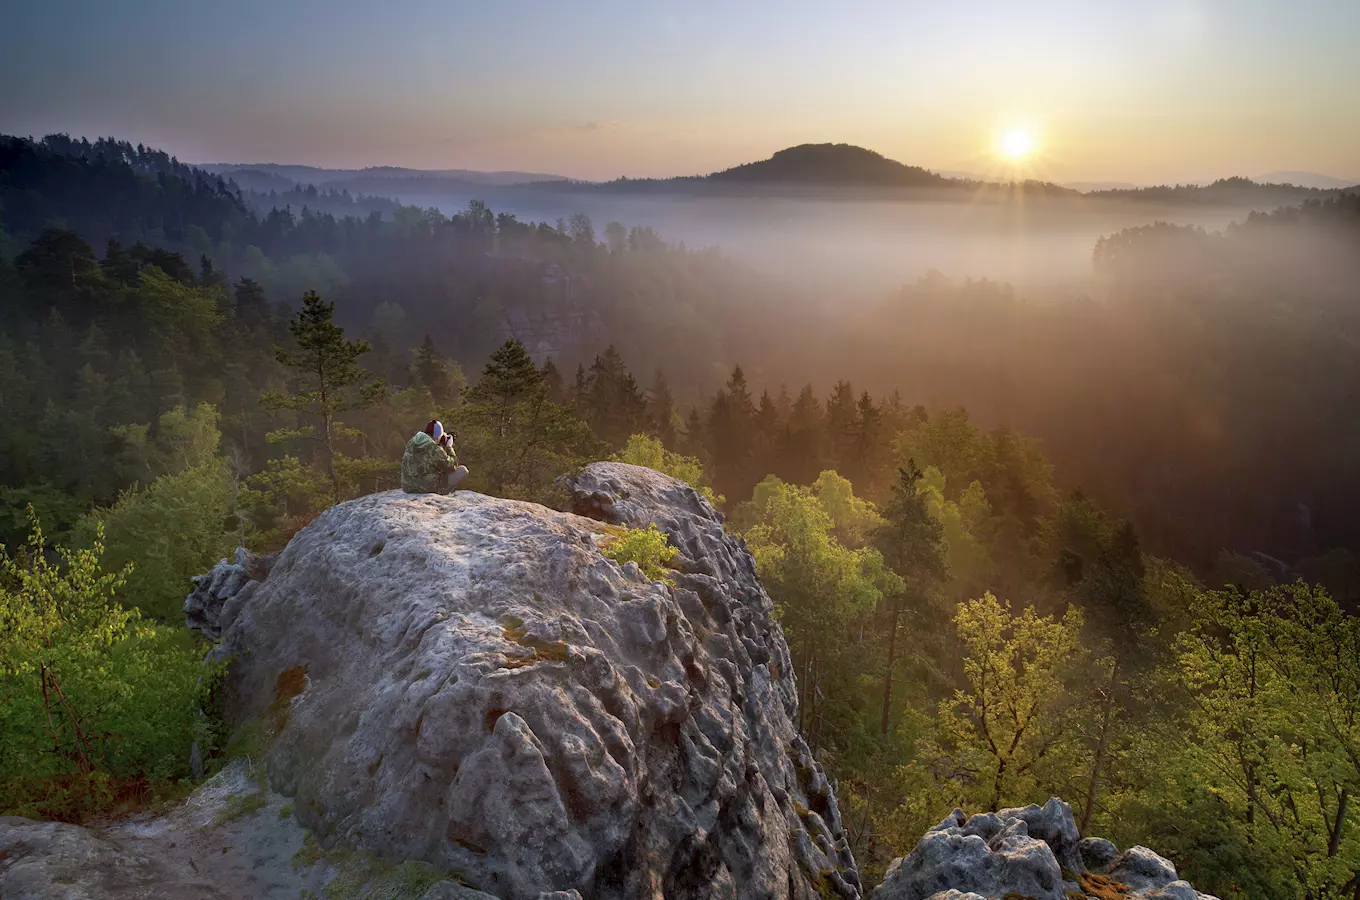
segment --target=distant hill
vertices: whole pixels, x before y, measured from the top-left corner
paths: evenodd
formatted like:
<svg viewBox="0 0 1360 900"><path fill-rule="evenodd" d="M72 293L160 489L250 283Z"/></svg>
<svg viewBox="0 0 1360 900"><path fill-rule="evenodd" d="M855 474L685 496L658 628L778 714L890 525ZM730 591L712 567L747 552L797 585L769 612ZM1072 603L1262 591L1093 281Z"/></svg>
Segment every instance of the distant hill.
<svg viewBox="0 0 1360 900"><path fill-rule="evenodd" d="M802 144L776 152L769 158L709 174L665 179L619 179L586 188L618 193L689 193L711 195L761 195L774 191L803 195L885 197L884 191L934 190L979 192L999 198L1016 193L1028 195L1076 196L1078 192L1052 183L1029 180L1023 182L1000 183L968 178L951 177L920 167L903 164L870 150L849 144ZM554 185L535 185L551 190Z"/></svg>
<svg viewBox="0 0 1360 900"><path fill-rule="evenodd" d="M1184 203L1263 205L1286 205L1312 198L1329 198L1345 192L1336 188L1327 189L1284 183L1264 183L1238 176L1219 179L1207 185L1190 184L1162 185L1123 189L1098 190L1085 193L1088 198Z"/></svg>
<svg viewBox="0 0 1360 900"><path fill-rule="evenodd" d="M957 185L957 181L919 167L906 165L887 158L876 152L848 144L805 144L778 151L768 159L734 167L707 176L707 181L726 183L787 183L830 185L867 185L901 187L940 187Z"/></svg>
<svg viewBox="0 0 1360 900"><path fill-rule="evenodd" d="M311 185L364 190L370 190L372 183L393 180L446 180L470 185L503 186L549 181L566 181L561 175L515 171L483 171L460 169L427 170L388 166L377 166L358 169L332 169L310 166L267 163L240 164L232 163L210 163L196 166L205 171L231 178L244 186L251 181L261 185L256 190L283 189L277 181L265 188L263 179L283 179L301 186Z"/></svg>
<svg viewBox="0 0 1360 900"><path fill-rule="evenodd" d="M1301 171L1273 171L1256 177L1253 180L1259 183L1288 184L1304 187L1323 189L1331 189L1355 187L1360 186L1360 178L1339 178L1332 176L1313 172Z"/></svg>

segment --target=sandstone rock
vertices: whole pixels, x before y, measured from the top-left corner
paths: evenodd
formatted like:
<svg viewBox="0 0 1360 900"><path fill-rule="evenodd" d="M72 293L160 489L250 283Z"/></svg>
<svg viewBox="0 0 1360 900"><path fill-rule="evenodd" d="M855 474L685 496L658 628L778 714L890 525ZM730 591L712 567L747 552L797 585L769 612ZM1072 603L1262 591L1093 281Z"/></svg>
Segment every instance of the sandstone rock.
<svg viewBox="0 0 1360 900"><path fill-rule="evenodd" d="M1110 841L1099 838L1084 838L1079 845L1079 852L1084 866L1087 870L1095 872L1106 872L1113 863L1119 854L1118 848Z"/></svg>
<svg viewBox="0 0 1360 900"><path fill-rule="evenodd" d="M270 741L265 757L272 787L294 798L296 814L329 847L361 848L392 860L424 860L483 891L513 900L573 889L593 898L654 897L859 898L860 884L833 791L793 724L797 697L785 642L744 542L723 532L720 515L691 488L648 469L603 462L589 466L566 485L574 508L611 524L660 527L679 551L674 584L646 580L634 565L620 567L600 552L608 530L591 518L467 492L447 496L383 493L337 505L295 536L264 581L243 583L230 571L201 585L222 635L218 655L234 659L227 682L229 714L238 725L259 728Z"/></svg>
<svg viewBox="0 0 1360 900"><path fill-rule="evenodd" d="M1081 882L1063 878L1086 878L1088 872L1107 877L1120 886L1125 900L1212 900L1178 879L1174 868L1167 860L1140 846L1121 854L1111 842L1092 838L1080 840L1069 805L1053 797L1043 807L1035 805L966 817L957 809L927 833L911 853L891 863L883 883L874 891L874 900L999 900L1017 896L1043 900L1059 900L1083 895Z"/></svg>
<svg viewBox="0 0 1360 900"><path fill-rule="evenodd" d="M0 819L0 898L7 900L276 900L294 900L306 891L318 896L333 873L324 862L298 866L293 856L303 845L307 833L290 817L279 816L285 798L264 795L244 765L238 763L206 782L189 800L164 817L138 817L93 828L12 817Z"/></svg>
<svg viewBox="0 0 1360 900"><path fill-rule="evenodd" d="M1082 863L1079 849L1080 837L1070 806L1058 798L1051 798L1042 807L1032 804L1022 808L1004 809L995 815L1005 824L1014 819L1026 823L1028 835L1047 844L1055 857L1060 868L1073 872L1081 871Z"/></svg>
<svg viewBox="0 0 1360 900"><path fill-rule="evenodd" d="M296 900L300 897L347 897L394 900L499 900L450 880L438 880L417 897L413 892L437 874L427 869L414 873L358 854L325 853L296 821L288 798L262 789L248 763L239 759L207 781L184 802L162 816L144 815L88 828L12 817L0 819L0 899L9 900ZM544 895L538 900L582 900L575 891L559 895Z"/></svg>
<svg viewBox="0 0 1360 900"><path fill-rule="evenodd" d="M187 626L202 633L211 640L217 641L221 635L220 620L223 608L228 602L241 595L248 582L264 581L274 561L274 555L259 556L242 548L237 548L233 563L223 559L207 573L190 579L195 586L186 599L184 609ZM248 593L237 602L244 602L248 597Z"/></svg>
<svg viewBox="0 0 1360 900"><path fill-rule="evenodd" d="M1178 876L1174 866L1167 860L1145 847L1136 846L1126 851L1118 857L1109 871L1111 876L1137 889L1159 888L1177 881Z"/></svg>
<svg viewBox="0 0 1360 900"><path fill-rule="evenodd" d="M445 881L437 884L428 889L420 898L420 900L496 900L494 896L461 885L450 881Z"/></svg>

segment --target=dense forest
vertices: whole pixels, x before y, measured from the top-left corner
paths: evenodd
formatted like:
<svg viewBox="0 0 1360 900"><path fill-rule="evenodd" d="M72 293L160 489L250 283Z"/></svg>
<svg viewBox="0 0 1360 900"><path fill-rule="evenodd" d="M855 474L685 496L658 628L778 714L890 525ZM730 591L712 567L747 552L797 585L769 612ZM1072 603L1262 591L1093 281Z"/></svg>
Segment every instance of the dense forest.
<svg viewBox="0 0 1360 900"><path fill-rule="evenodd" d="M256 213L238 188L144 147L54 139L0 141L0 627L0 753L0 810L78 820L172 792L189 777L192 743L211 767L241 748L213 724L211 683L179 612L190 578L239 545L271 551L333 502L395 486L403 443L433 415L454 429L471 490L556 503L556 476L590 460L612 457L665 470L702 488L745 538L778 609L797 670L802 731L838 783L855 853L872 877L954 806L994 809L1059 795L1072 801L1083 829L1159 848L1197 885L1226 897L1353 897L1360 888L1360 641L1355 399L1360 198L1352 194L1252 217L1222 234L1162 224L1111 234L1093 250L1109 296L1061 303L1024 300L1004 285L927 277L876 307L829 321L790 307L777 286L716 253L668 245L650 230L589 222L525 223L477 204L454 216L401 206L349 216L309 207ZM638 542L645 570L656 571L665 549Z"/></svg>

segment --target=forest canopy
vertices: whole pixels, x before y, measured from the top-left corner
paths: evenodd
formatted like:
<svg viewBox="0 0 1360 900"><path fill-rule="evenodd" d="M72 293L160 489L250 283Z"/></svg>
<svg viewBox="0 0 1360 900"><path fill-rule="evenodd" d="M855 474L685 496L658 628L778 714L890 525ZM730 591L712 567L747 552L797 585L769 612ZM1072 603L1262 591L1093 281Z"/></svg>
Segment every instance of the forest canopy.
<svg viewBox="0 0 1360 900"><path fill-rule="evenodd" d="M1249 217L1222 232L1160 222L1111 233L1091 249L1101 297L1026 298L1005 284L927 276L875 304L831 315L791 301L786 289L717 252L668 244L650 228L572 218L533 224L475 202L456 213L302 190L303 206L261 209L259 197L145 146L57 137L0 142L0 632L22 636L0 649L1 726L24 736L0 753L0 809L79 819L188 778L189 743L217 765L233 750L197 713L212 703L180 611L189 578L239 546L275 550L330 504L396 486L403 444L432 417L453 430L474 491L553 503L559 474L606 457L650 466L692 483L747 541L789 641L799 692L799 727L840 785L853 851L873 875L954 805L994 809L1059 795L1071 800L1083 828L1164 848L1196 883L1225 897L1350 897L1360 865L1357 831L1360 545L1359 419L1360 195L1344 195ZM659 530L615 534L608 552L663 579L672 550ZM101 711L97 739L83 728L87 708ZM90 675L112 658L107 684Z"/></svg>

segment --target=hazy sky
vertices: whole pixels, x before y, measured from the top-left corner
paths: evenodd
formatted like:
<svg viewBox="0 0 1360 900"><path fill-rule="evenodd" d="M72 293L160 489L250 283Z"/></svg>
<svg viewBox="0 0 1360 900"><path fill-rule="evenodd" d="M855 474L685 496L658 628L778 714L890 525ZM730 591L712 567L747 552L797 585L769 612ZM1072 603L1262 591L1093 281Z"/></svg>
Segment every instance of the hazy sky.
<svg viewBox="0 0 1360 900"><path fill-rule="evenodd" d="M943 170L988 171L997 132L1020 125L1034 130L1040 147L1034 174L1061 180L1161 181L1294 169L1360 177L1360 0L899 0L879 2L701 2L462 0L231 0L3 0L0 38L0 132L113 135L162 147L188 161L290 162L342 167L384 164L434 168L525 169L592 178L700 173L759 158L789 144L830 141L858 143L905 162Z"/></svg>

